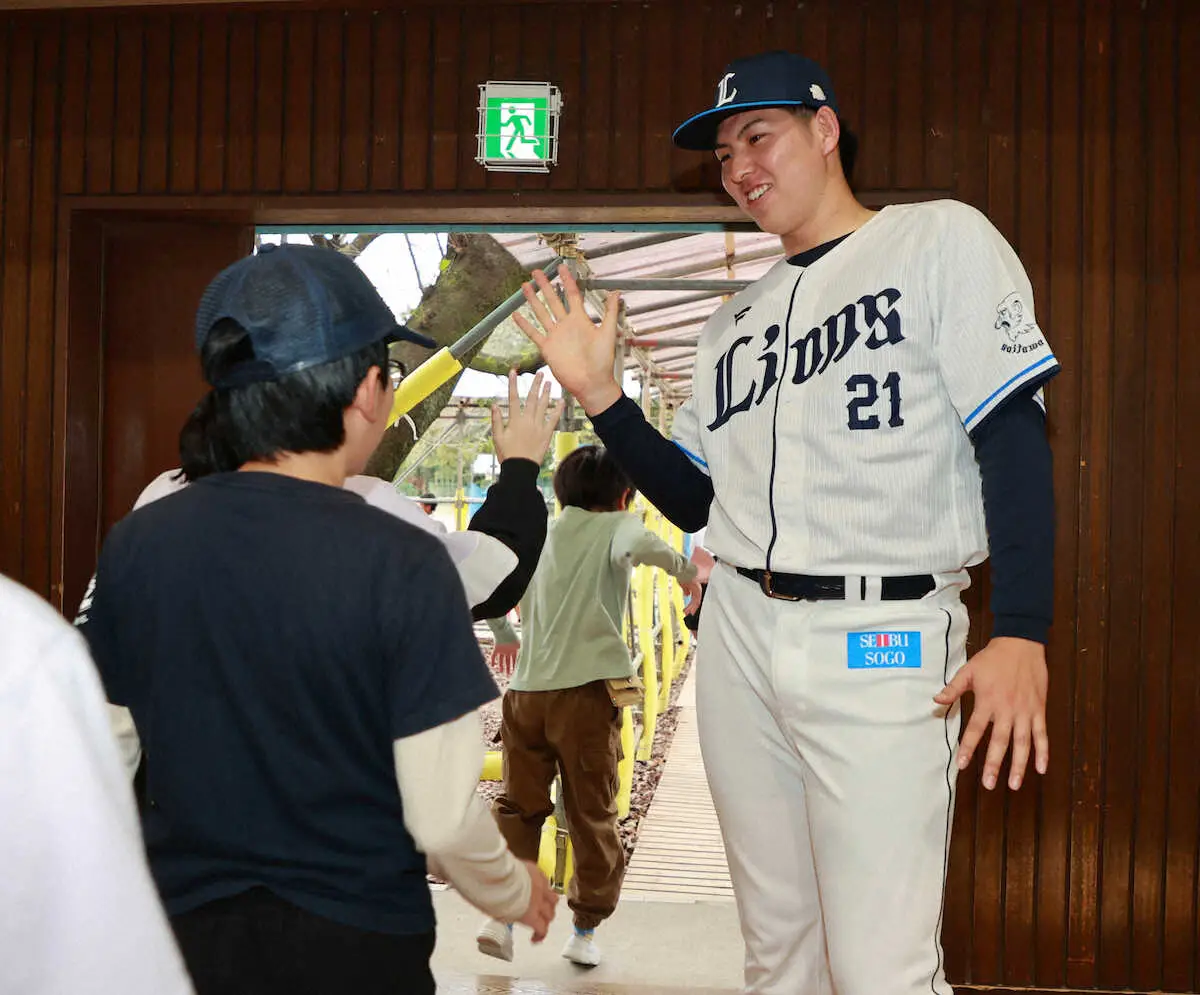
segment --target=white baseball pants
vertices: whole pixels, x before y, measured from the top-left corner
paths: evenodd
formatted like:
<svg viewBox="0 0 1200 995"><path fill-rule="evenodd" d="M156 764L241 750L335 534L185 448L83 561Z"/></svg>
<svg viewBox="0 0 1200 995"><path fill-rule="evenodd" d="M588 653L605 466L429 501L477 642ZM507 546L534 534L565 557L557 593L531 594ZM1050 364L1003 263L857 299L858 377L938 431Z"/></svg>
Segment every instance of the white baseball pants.
<svg viewBox="0 0 1200 995"><path fill-rule="evenodd" d="M719 564L709 584L698 641L697 706L702 753L724 840L746 948L745 992L764 995L953 995L944 977L940 934L954 795L960 708L944 709L931 700L964 662L968 615L959 598L965 574L920 601L787 602L766 597L754 582ZM912 659L912 634L920 633L919 666ZM885 649L899 641L908 647L903 659ZM886 647L865 656L863 644Z"/></svg>

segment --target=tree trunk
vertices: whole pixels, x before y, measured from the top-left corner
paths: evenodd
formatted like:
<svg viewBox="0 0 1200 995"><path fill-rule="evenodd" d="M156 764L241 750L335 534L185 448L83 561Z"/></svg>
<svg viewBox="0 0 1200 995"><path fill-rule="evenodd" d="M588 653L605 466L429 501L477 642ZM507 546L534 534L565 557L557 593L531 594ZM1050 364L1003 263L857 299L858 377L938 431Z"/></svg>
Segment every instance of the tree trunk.
<svg viewBox="0 0 1200 995"><path fill-rule="evenodd" d="M455 233L450 235L446 258L438 281L425 291L421 303L407 321L407 325L444 345L452 344L519 288L528 275L511 254L489 235L480 233ZM391 481L415 442L435 420L448 403L458 380L457 375L408 413L416 429L415 435L406 418L389 430L367 466L366 473ZM411 370L428 356L428 351L413 344L403 343L394 351ZM506 372L511 364L500 357L499 365L490 363L484 368L489 372ZM463 358L463 366L471 365L481 351L482 346ZM523 356L517 368L528 365Z"/></svg>

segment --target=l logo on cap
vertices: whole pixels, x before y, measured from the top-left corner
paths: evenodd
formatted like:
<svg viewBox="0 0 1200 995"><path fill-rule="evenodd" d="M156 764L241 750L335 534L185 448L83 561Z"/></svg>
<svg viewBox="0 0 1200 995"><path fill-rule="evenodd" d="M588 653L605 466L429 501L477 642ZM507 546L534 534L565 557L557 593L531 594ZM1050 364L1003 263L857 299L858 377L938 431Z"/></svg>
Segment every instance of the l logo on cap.
<svg viewBox="0 0 1200 995"><path fill-rule="evenodd" d="M826 101L827 99L826 95L822 88L819 84L813 83L810 87L810 94L815 100Z"/></svg>
<svg viewBox="0 0 1200 995"><path fill-rule="evenodd" d="M715 106L720 107L733 101L737 94L736 88L730 88L729 84L736 74L731 72L725 75L718 85L718 89L717 98Z"/></svg>

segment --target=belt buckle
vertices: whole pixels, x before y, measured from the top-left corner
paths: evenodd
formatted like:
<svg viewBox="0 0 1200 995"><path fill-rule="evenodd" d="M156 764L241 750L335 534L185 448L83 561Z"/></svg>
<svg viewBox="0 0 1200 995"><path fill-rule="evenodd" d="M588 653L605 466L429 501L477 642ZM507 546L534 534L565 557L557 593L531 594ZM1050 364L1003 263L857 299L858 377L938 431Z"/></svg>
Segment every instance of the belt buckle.
<svg viewBox="0 0 1200 995"><path fill-rule="evenodd" d="M798 602L804 600L802 597L789 595L775 592L772 588L771 579L771 572L768 570L764 570L760 582L760 589L770 598L792 602Z"/></svg>

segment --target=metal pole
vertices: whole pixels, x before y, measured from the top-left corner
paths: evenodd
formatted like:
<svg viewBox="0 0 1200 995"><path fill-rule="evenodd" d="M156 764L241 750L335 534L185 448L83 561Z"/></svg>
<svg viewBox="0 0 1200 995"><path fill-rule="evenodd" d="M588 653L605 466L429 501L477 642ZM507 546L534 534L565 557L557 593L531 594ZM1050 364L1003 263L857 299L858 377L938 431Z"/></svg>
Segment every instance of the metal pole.
<svg viewBox="0 0 1200 995"><path fill-rule="evenodd" d="M580 282L583 290L654 291L711 291L719 294L732 293L749 287L753 282L749 280L699 280L677 279L605 279L589 278Z"/></svg>

